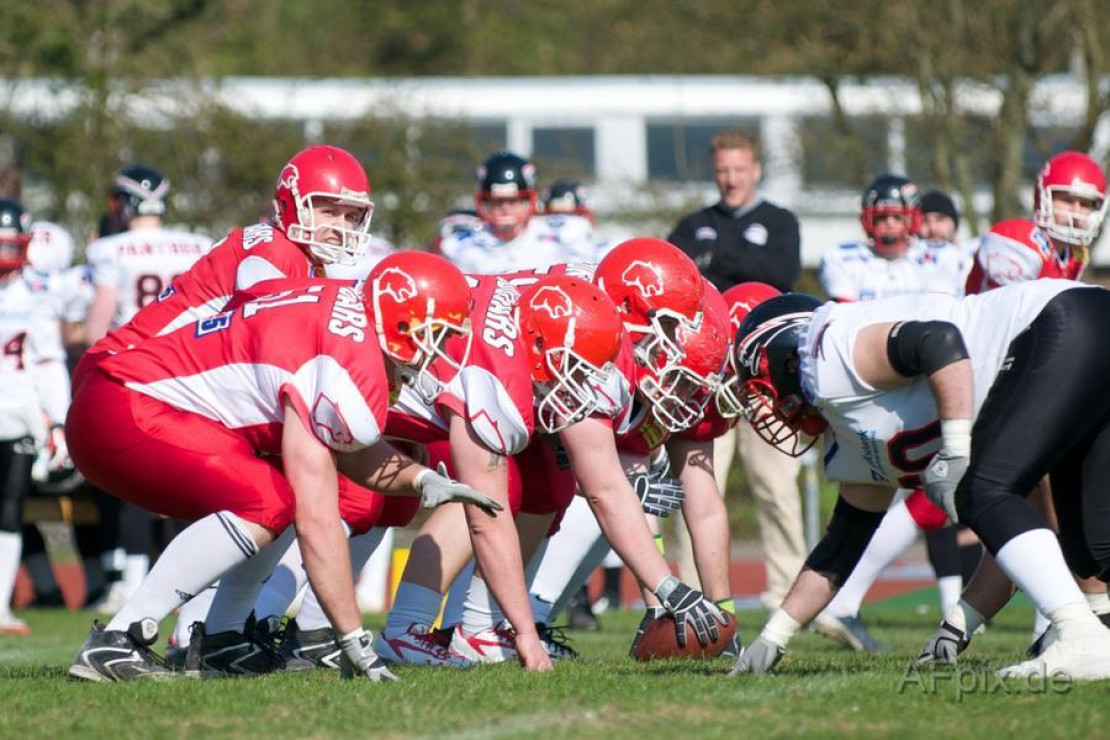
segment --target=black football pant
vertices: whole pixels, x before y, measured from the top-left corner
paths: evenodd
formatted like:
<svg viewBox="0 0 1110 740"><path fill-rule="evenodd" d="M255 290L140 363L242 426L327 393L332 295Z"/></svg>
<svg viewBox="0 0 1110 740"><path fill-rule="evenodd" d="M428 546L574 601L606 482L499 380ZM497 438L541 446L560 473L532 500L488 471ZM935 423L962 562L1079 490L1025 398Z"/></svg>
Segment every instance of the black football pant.
<svg viewBox="0 0 1110 740"><path fill-rule="evenodd" d="M23 528L22 516L24 502L32 487L31 469L35 458L35 448L32 438L0 441L0 532L20 533Z"/></svg>
<svg viewBox="0 0 1110 740"><path fill-rule="evenodd" d="M1015 536L1048 526L1024 499L1042 476L1050 474L1060 527L1060 541L1069 567L1081 576L1099 575L1104 581L1110 578L1110 291L1080 287L1053 297L1025 332L1012 342L1007 361L990 390L974 426L970 465L955 494L959 520L973 529L993 555Z"/></svg>

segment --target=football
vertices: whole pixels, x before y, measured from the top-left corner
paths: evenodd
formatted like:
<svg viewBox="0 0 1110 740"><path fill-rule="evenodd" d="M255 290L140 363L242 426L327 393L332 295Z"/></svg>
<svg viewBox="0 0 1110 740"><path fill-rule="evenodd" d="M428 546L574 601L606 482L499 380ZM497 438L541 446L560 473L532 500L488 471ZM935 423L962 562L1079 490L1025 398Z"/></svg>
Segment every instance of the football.
<svg viewBox="0 0 1110 740"><path fill-rule="evenodd" d="M719 635L717 640L703 646L699 642L692 627L687 624L686 631L686 645L683 649L678 645L675 620L670 613L649 623L633 656L640 661L668 658L713 658L718 656L728 647L736 632L737 622L734 616L726 612L724 616L727 622L723 625L718 624Z"/></svg>

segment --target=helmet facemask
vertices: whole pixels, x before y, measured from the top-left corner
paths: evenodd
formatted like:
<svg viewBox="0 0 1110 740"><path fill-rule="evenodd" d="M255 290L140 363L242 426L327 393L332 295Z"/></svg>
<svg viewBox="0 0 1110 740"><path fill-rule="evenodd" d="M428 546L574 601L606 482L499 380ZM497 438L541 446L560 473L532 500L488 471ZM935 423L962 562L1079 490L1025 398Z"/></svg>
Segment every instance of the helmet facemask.
<svg viewBox="0 0 1110 740"><path fill-rule="evenodd" d="M434 317L412 324L400 324L395 327L386 327L376 280L373 289L375 322L381 348L386 355L396 361L399 375L403 383L414 390L424 403L431 405L467 362L472 340L469 318L460 323L453 323L435 316L435 298L428 297L424 317ZM448 340L455 335L466 338L461 360L454 359L445 349Z"/></svg>
<svg viewBox="0 0 1110 740"><path fill-rule="evenodd" d="M700 330L703 314L699 311L692 320L679 312L664 308L652 309L648 314L648 324L638 325L625 320L625 327L633 343L634 357L637 363L646 368L663 368L669 364L681 361L686 355L678 339L680 329L694 334Z"/></svg>
<svg viewBox="0 0 1110 740"><path fill-rule="evenodd" d="M813 447L825 427L825 421L804 403L799 396L792 394L781 398L772 384L760 378L754 378L742 384L738 400L742 414L757 434L765 441L789 456L798 457Z"/></svg>
<svg viewBox="0 0 1110 740"><path fill-rule="evenodd" d="M1094 189L1082 189L1074 187L1056 186L1046 186L1041 189L1037 202L1036 223L1055 241L1081 248L1086 248L1096 241L1101 231L1110 201ZM1089 202L1090 210L1086 215L1059 208L1054 201L1055 194L1063 194Z"/></svg>
<svg viewBox="0 0 1110 740"><path fill-rule="evenodd" d="M315 192L302 195L296 192L294 184L293 195L296 204L297 220L287 226L287 237L292 241L306 245L314 256L325 264L354 265L369 250L370 228L374 207L373 201L353 193L349 198L342 194ZM315 208L321 207L328 203L358 207L364 209L360 218L352 228L338 224L316 224ZM336 244L324 240L328 233L338 235L340 243Z"/></svg>
<svg viewBox="0 0 1110 740"><path fill-rule="evenodd" d="M613 367L611 363L599 368L572 349L573 345L575 319L571 319L568 326L567 337L563 345L543 349L542 354L544 367L550 380L533 382L538 402L536 406L536 422L540 429L547 433L555 433L587 417L599 408L601 399L596 389L604 384Z"/></svg>
<svg viewBox="0 0 1110 740"><path fill-rule="evenodd" d="M646 374L638 384L639 389L651 404L653 416L669 431L674 433L689 429L702 419L709 397L715 394L718 383L717 376L703 377L681 364L669 364L657 374Z"/></svg>

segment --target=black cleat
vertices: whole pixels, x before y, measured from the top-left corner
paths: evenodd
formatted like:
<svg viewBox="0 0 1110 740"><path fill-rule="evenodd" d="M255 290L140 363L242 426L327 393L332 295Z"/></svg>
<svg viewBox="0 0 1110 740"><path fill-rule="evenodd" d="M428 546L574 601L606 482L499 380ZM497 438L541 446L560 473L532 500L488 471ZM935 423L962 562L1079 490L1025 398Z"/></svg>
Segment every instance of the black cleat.
<svg viewBox="0 0 1110 740"><path fill-rule="evenodd" d="M283 662L272 639L274 634L267 629L259 630L260 625L247 632L231 630L209 635L199 621L193 628L193 633L185 663L187 676L206 678L259 675L274 672L282 668Z"/></svg>
<svg viewBox="0 0 1110 740"><path fill-rule="evenodd" d="M341 653L334 630L328 626L312 630L300 630L294 618L287 623L279 650L279 654L284 662L283 671L300 671L321 668L339 668Z"/></svg>
<svg viewBox="0 0 1110 740"><path fill-rule="evenodd" d="M577 659L579 655L576 650L570 647L568 639L562 627L553 627L537 622L535 626L540 640L552 660L570 660Z"/></svg>
<svg viewBox="0 0 1110 740"><path fill-rule="evenodd" d="M142 679L160 679L171 678L175 675L150 648L157 639L157 622L148 618L131 624L127 631L107 630L100 623L94 623L89 635L76 656L68 674L74 678L98 682L124 681Z"/></svg>

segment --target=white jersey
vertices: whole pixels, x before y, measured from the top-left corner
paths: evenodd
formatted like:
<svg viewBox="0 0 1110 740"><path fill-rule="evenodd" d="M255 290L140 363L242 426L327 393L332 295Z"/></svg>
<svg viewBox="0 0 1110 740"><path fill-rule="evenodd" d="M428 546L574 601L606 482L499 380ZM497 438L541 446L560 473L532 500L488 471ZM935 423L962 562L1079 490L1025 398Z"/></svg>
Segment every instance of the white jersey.
<svg viewBox="0 0 1110 740"><path fill-rule="evenodd" d="M117 328L128 322L139 310L155 300L179 275L187 271L211 247L211 239L202 235L162 228L133 230L102 238L89 245L86 255L93 270L93 286L114 288L117 292L117 306L110 327Z"/></svg>
<svg viewBox="0 0 1110 740"><path fill-rule="evenodd" d="M31 230L31 240L28 247L28 261L31 267L42 274L52 274L64 271L72 265L75 250L74 241L68 231L56 224L44 221L34 221Z"/></svg>
<svg viewBox="0 0 1110 740"><path fill-rule="evenodd" d="M864 327L878 323L911 320L938 320L950 322L959 328L969 352L974 378L974 415L977 416L990 389L1002 368L1012 341L1027 328L1051 299L1065 290L1091 287L1065 280L1039 280L1020 284L960 299L937 295L925 300L911 296L857 303L827 303L815 312L799 344L803 395L829 423L825 439L825 472L831 480L915 487L917 476L940 447L940 429L935 400L926 378L920 377L905 387L878 390L860 380L852 359L857 336Z"/></svg>
<svg viewBox="0 0 1110 740"><path fill-rule="evenodd" d="M42 444L49 426L64 423L69 397L69 382L61 340L56 303L42 282L27 281L21 273L0 284L0 369L0 386L5 389L0 395L0 439L9 440L30 436Z"/></svg>
<svg viewBox="0 0 1110 740"><path fill-rule="evenodd" d="M897 259L889 260L877 255L868 244L861 242L844 243L822 255L818 277L823 288L830 297L839 301L863 301L911 294L934 293L956 296L963 295L966 276L971 264L964 249L945 241L914 240L905 253Z"/></svg>
<svg viewBox="0 0 1110 740"><path fill-rule="evenodd" d="M66 323L78 323L85 320L94 295L94 289L92 283L92 268L88 265L78 265L56 272L45 274L31 266L25 267L22 275L23 279L31 285L36 293L45 291L53 312L57 318Z"/></svg>
<svg viewBox="0 0 1110 740"><path fill-rule="evenodd" d="M524 232L514 240L503 241L482 221L454 221L451 229L441 231L443 238L440 244L440 252L464 272L476 274L497 274L530 269L542 269L558 263L594 261L596 254L592 225L587 219L574 215L557 214L553 215L536 215L530 218Z"/></svg>

